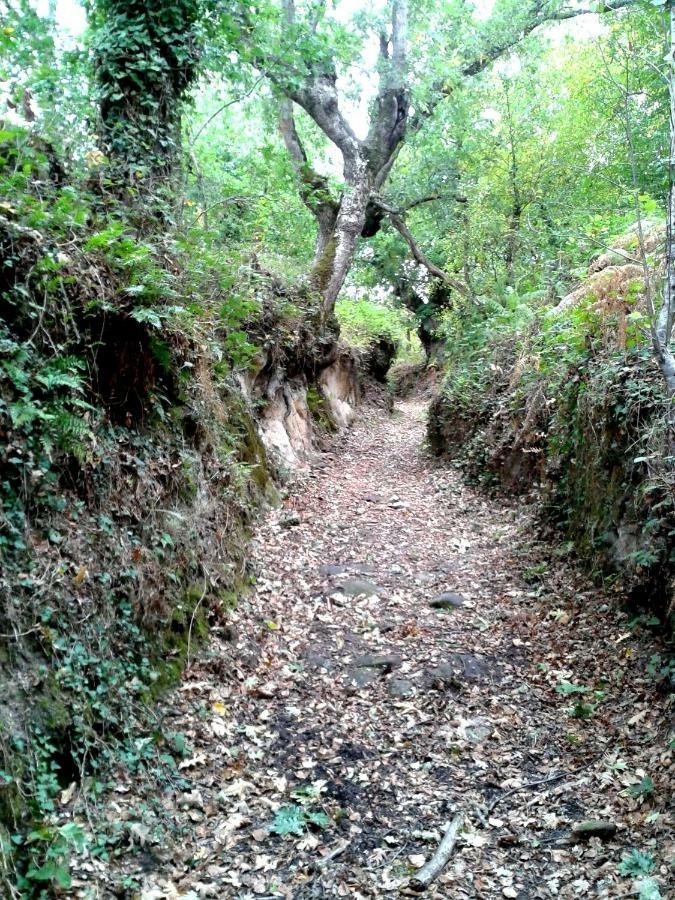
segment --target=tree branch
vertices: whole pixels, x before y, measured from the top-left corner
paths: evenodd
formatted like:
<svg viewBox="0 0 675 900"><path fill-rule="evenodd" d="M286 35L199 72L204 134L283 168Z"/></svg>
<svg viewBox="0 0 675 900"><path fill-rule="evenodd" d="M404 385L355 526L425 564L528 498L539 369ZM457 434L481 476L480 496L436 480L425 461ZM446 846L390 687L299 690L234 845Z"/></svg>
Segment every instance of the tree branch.
<svg viewBox="0 0 675 900"><path fill-rule="evenodd" d="M325 0L316 0L314 7L309 15L309 23L310 29L314 35L315 34L319 23L325 14L325 7L326 5Z"/></svg>
<svg viewBox="0 0 675 900"><path fill-rule="evenodd" d="M353 158L358 152L362 144L357 138L351 127L339 109L336 85L337 77L335 73L327 73L308 79L301 88L292 88L271 76L282 92L304 109L326 135L346 157Z"/></svg>
<svg viewBox="0 0 675 900"><path fill-rule="evenodd" d="M202 133L217 116L226 109L245 99L251 95L263 80L265 76L261 75L254 83L252 87L243 94L236 97L220 106L213 114L209 116L201 126L193 137L189 145L190 148L194 147L195 143Z"/></svg>
<svg viewBox="0 0 675 900"><path fill-rule="evenodd" d="M391 223L404 239L408 245L413 257L417 263L427 269L431 275L442 280L446 284L466 299L471 299L470 294L466 287L428 259L418 246L412 234L404 221L398 213L387 206L377 201L387 214Z"/></svg>
<svg viewBox="0 0 675 900"><path fill-rule="evenodd" d="M240 41L249 53L248 61L266 76L284 96L301 106L342 153L352 159L357 155L361 145L347 121L339 110L336 85L337 77L335 69L317 73L307 64L300 71L289 62L269 54L265 57L253 40L255 25L253 8L238 3L237 11L240 18ZM295 9L294 0L282 0L283 16L288 32L295 30Z"/></svg>
<svg viewBox="0 0 675 900"><path fill-rule="evenodd" d="M546 9L549 4L544 0L535 0L528 17L521 27L516 29L505 41L495 44L487 48L477 57L472 61L464 66L461 71L463 75L469 77L477 74L517 45L525 37L544 24L568 20L583 15L598 13L609 13L635 4L635 0L608 0L601 7L594 9L574 8Z"/></svg>
<svg viewBox="0 0 675 900"><path fill-rule="evenodd" d="M449 194L430 194L411 201L401 208L401 212L406 212L426 203L446 199L451 199L458 203L467 203L468 199L466 196L457 194L447 195Z"/></svg>
<svg viewBox="0 0 675 900"><path fill-rule="evenodd" d="M294 168L300 180L299 190L302 201L321 223L326 216L331 217L333 223L339 207L339 202L331 194L328 179L316 172L310 164L306 153L296 129L292 103L290 99L283 97L279 102L279 127Z"/></svg>
<svg viewBox="0 0 675 900"><path fill-rule="evenodd" d="M392 35L391 74L390 85L391 89L398 90L406 86L407 64L408 18L408 7L407 0L394 0L392 11Z"/></svg>
<svg viewBox="0 0 675 900"><path fill-rule="evenodd" d="M408 0L394 0L392 7L392 29L390 42L380 37L380 79L374 112L366 141L374 166L376 191L383 184L387 177L398 149L405 137L410 101L407 66L408 20ZM389 42L392 49L389 55Z"/></svg>
<svg viewBox="0 0 675 900"><path fill-rule="evenodd" d="M460 69L460 74L465 77L475 76L486 69L504 55L515 48L522 40L543 25L571 19L583 15L614 12L621 9L636 5L636 0L609 0L597 9L566 7L556 10L551 8L545 9L550 4L545 0L534 0L526 16L515 23L512 32L502 40L485 46L473 59L466 62ZM433 98L424 109L418 109L414 121L409 124L412 131L418 131L426 119L430 118L439 104L453 93L453 88L443 83L436 86Z"/></svg>

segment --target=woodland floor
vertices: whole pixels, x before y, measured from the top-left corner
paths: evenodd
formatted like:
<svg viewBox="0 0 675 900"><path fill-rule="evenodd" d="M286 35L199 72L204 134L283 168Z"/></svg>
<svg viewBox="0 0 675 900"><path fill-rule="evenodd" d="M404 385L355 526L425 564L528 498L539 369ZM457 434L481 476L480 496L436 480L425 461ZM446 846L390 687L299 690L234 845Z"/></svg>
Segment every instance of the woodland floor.
<svg viewBox="0 0 675 900"><path fill-rule="evenodd" d="M106 806L108 820L125 823L130 847L116 860L79 859L72 896L273 898L388 897L401 893L415 869L432 856L446 825L461 808L469 819L446 870L424 896L440 898L624 897L637 894L635 878L618 870L622 858L635 848L654 858L652 876L666 897L673 844L667 810L673 751L668 749L666 695L648 669L659 643L646 627L634 624L566 560L546 558L528 510L494 500L462 483L459 473L430 459L423 450L425 408L413 402L398 405L394 415L366 409L357 426L330 446L311 470L299 479L283 508L269 512L256 530L252 549L258 585L232 615L232 629L223 628L196 657L181 684L161 704L162 731L184 734L191 749L163 793L122 772ZM575 822L604 819L619 827L612 839L577 842L569 836ZM448 590L460 594L464 604L449 611L430 607L430 600Z"/></svg>

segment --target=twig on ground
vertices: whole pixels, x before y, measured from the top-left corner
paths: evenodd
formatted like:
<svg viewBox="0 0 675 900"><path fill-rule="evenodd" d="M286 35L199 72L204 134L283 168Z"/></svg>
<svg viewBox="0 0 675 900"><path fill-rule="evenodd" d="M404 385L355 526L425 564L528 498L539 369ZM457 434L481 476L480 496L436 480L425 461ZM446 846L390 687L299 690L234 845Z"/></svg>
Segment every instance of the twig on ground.
<svg viewBox="0 0 675 900"><path fill-rule="evenodd" d="M416 893L424 891L440 874L448 863L453 852L458 835L464 823L464 812L460 811L453 819L445 833L432 859L416 872L408 884L408 889Z"/></svg>
<svg viewBox="0 0 675 900"><path fill-rule="evenodd" d="M318 859L314 863L314 867L316 870L320 870L324 868L337 857L341 855L350 845L351 841L346 841L340 844L339 844L326 854Z"/></svg>
<svg viewBox="0 0 675 900"><path fill-rule="evenodd" d="M533 781L511 789L493 801L488 808L487 813L488 818L496 807L504 800L508 797L523 790L562 780L568 776L568 773L562 773L557 775Z"/></svg>
<svg viewBox="0 0 675 900"><path fill-rule="evenodd" d="M189 625L187 641L186 662L185 670L189 672L191 661L190 655L192 634L195 618L200 607L205 598L208 587L208 582L207 577L205 574L204 583L204 589L198 601L195 605L193 609Z"/></svg>

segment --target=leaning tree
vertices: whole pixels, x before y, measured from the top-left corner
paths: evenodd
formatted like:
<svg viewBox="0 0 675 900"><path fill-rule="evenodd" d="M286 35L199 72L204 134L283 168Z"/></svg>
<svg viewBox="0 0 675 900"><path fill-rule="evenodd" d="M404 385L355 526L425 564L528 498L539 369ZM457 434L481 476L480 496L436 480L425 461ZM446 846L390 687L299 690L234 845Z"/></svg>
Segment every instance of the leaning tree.
<svg viewBox="0 0 675 900"><path fill-rule="evenodd" d="M386 217L405 239L416 261L461 294L465 287L426 258L406 224L402 211L388 204L382 194L403 143L429 119L441 103L450 102L465 80L479 74L540 26L589 13L610 12L630 5L636 0L610 0L582 5L572 0L498 0L487 21L476 21L466 0L450 0L420 4L406 0L389 0L386 19L371 18L370 29L377 39L379 49L375 69L377 83L370 104L366 137L359 137L346 116L344 98L340 96L340 78L349 62L355 62L352 46L327 13L325 0L310 0L301 7L292 0L264 0L260 5L233 4L224 16L229 47L269 78L279 97L279 127L299 178L300 197L316 218L318 229L312 278L323 297L326 312L331 312L353 261L360 236L372 236ZM296 127L296 106L305 111L342 155L343 187L337 193L311 162ZM411 38L415 39L416 51L414 65L409 60ZM420 63L431 71L431 78L420 73ZM419 60L419 47L426 58ZM417 199L413 205L433 197Z"/></svg>

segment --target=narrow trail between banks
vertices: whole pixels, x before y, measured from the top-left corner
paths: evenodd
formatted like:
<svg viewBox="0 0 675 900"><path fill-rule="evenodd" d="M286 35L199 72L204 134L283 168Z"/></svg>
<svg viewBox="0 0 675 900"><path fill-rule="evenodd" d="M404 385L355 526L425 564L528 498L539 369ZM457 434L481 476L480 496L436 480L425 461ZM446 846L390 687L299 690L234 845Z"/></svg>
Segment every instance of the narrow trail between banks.
<svg viewBox="0 0 675 900"><path fill-rule="evenodd" d="M673 848L666 813L671 753L667 748L665 700L648 664L656 650L653 636L630 621L569 564L548 562L533 544L535 532L529 513L465 486L457 472L427 457L423 446L425 408L413 401L398 405L393 415L371 410L303 476L281 509L271 510L255 531L252 550L257 583L223 628L195 656L180 686L161 702L162 731L184 734L189 749L167 793L144 798L130 776L121 774L109 815L127 822L134 846L118 863L143 897L363 898L398 896L418 868L433 856L444 830L460 810L468 820L450 860L424 896L443 898L622 897L636 890L635 879L617 868L634 847L653 856L652 876L667 896L665 861ZM112 866L97 859L79 876L106 889ZM572 827L587 820L602 820L605 829L572 835Z"/></svg>

